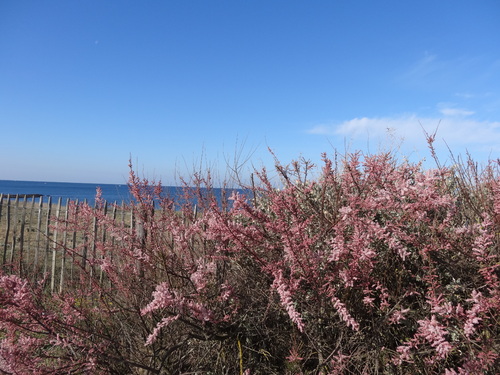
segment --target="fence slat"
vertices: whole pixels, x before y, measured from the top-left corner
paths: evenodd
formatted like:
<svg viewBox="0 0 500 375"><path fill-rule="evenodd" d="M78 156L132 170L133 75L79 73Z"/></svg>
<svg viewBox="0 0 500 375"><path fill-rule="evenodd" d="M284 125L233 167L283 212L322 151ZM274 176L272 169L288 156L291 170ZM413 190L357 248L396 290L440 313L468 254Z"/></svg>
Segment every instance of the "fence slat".
<svg viewBox="0 0 500 375"><path fill-rule="evenodd" d="M10 204L10 197L11 196L7 195L6 212L6 225L4 237L3 257L3 261L2 265L5 266L7 261L7 251L8 243L10 228L10 213L11 209Z"/></svg>
<svg viewBox="0 0 500 375"><path fill-rule="evenodd" d="M74 228L72 234L72 243L71 247L73 250L71 256L71 260L72 260L70 268L70 279L72 283L74 280L74 273L75 257L75 253L74 249L76 249L77 245L77 233L76 228ZM77 199L74 203L74 213L73 211L74 216L73 219L76 223L78 216L79 206L78 201Z"/></svg>
<svg viewBox="0 0 500 375"><path fill-rule="evenodd" d="M97 242L98 224L96 215L94 215L93 220L93 228L92 241L91 254L90 277L89 279L90 283L89 287L91 287L92 279L95 273L95 268L96 250ZM96 210L95 206L93 210Z"/></svg>
<svg viewBox="0 0 500 375"><path fill-rule="evenodd" d="M102 234L101 242L104 243L106 242L106 228L104 225L101 230L102 231L101 235ZM108 212L108 203L106 202L104 202L103 211L104 216L106 216ZM101 285L103 281L103 277L104 273L102 268L101 266L99 277L99 282ZM102 254L101 256L101 260L104 258L105 254Z"/></svg>
<svg viewBox="0 0 500 375"><path fill-rule="evenodd" d="M62 198L60 197L59 197L56 211L55 224L52 255L51 274L51 291L53 294L55 286L56 268L56 260L58 245L57 239L59 232L59 226L60 222L59 222L61 207Z"/></svg>
<svg viewBox="0 0 500 375"><path fill-rule="evenodd" d="M26 223L25 224L26 216L26 209L27 199L26 194L23 198L23 201L21 209L22 211L20 217L20 222L19 245L19 256L18 267L20 275L22 278L24 271L24 265L23 258L25 257L24 250L25 240L24 236Z"/></svg>
<svg viewBox="0 0 500 375"><path fill-rule="evenodd" d="M48 257L50 245L50 224L51 220L52 200L50 195L48 198L47 211L46 210L45 224L45 242L44 263L44 273L47 273L48 269Z"/></svg>
<svg viewBox="0 0 500 375"><path fill-rule="evenodd" d="M34 209L35 202L35 198L33 198L30 205L28 218L27 221L28 225L27 229L26 244L26 252L25 263L27 268L27 272L29 272L30 259L32 250L32 233L33 231L32 224Z"/></svg>
<svg viewBox="0 0 500 375"><path fill-rule="evenodd" d="M34 253L33 268L33 278L35 278L39 268L39 251L41 235L42 214L43 206L43 199L41 196L39 199L37 213L36 236Z"/></svg>
<svg viewBox="0 0 500 375"><path fill-rule="evenodd" d="M69 197L66 201L65 209L64 222L63 239L62 243L61 260L61 270L59 286L59 293L62 293L64 281L66 264L67 242L68 223L69 211Z"/></svg>
<svg viewBox="0 0 500 375"><path fill-rule="evenodd" d="M13 219L14 223L13 228L12 242L10 256L9 263L12 271L14 264L14 255L16 246L18 221L18 211L19 199L19 195L16 195L15 201L14 204L14 214Z"/></svg>

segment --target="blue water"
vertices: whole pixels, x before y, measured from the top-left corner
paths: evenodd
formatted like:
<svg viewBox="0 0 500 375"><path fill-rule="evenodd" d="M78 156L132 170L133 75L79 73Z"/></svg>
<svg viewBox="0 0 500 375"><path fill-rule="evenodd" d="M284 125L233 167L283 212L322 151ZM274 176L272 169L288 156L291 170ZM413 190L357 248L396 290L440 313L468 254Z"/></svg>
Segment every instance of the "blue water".
<svg viewBox="0 0 500 375"><path fill-rule="evenodd" d="M42 194L45 202L51 196L53 202L58 200L60 196L64 202L66 199L83 201L86 200L90 203L94 203L97 186L101 187L104 199L110 202L130 201L130 195L127 185L95 184L83 183L42 182L26 181L20 181L0 180L0 193L13 195L17 194L21 195L26 194Z"/></svg>
<svg viewBox="0 0 500 375"><path fill-rule="evenodd" d="M13 195L36 194L42 194L44 202L48 201L49 196L52 197L52 202L56 202L61 197L63 204L68 199L81 202L86 200L89 204L94 204L97 186L102 189L102 198L110 203L120 203L122 202L129 203L132 199L129 189L127 185L79 183L47 182L0 180L0 193ZM163 186L164 195L174 198L179 203L181 200L180 194L182 193L182 188L171 186ZM221 189L214 189L214 192L220 202Z"/></svg>

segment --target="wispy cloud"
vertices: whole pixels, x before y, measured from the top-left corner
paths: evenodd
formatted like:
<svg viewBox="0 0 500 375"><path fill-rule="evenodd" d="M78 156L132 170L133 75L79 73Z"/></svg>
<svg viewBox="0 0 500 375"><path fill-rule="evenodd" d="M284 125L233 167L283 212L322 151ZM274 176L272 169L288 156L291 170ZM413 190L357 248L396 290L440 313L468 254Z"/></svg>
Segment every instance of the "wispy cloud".
<svg viewBox="0 0 500 375"><path fill-rule="evenodd" d="M458 92L454 94L456 97L464 99L470 99L476 97L477 95L467 92Z"/></svg>
<svg viewBox="0 0 500 375"><path fill-rule="evenodd" d="M483 56L475 56L465 55L452 57L452 58L431 53L425 52L421 58L408 65L397 77L397 81L406 86L416 88L437 89L454 92L456 96L465 99L476 97L483 92L490 90L496 91L499 74L498 75L500 63L496 60L489 59Z"/></svg>
<svg viewBox="0 0 500 375"><path fill-rule="evenodd" d="M415 79L421 79L430 75L438 71L443 69L445 67L446 63L440 60L438 60L437 55L426 52L423 58L422 58L416 62L411 66L409 70L406 74L407 77Z"/></svg>

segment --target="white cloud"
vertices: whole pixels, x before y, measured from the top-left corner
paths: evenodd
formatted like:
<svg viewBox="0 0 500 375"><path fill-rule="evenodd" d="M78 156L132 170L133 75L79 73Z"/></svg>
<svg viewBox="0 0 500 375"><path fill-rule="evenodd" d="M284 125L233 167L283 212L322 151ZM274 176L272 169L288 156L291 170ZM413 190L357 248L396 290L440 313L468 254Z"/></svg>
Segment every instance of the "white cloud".
<svg viewBox="0 0 500 375"><path fill-rule="evenodd" d="M395 131L411 138L417 134L422 135L423 133L419 122L423 120L427 123L427 119L420 119L414 115L404 115L396 117L388 117L370 118L366 117L349 120L339 124L327 125L319 125L314 127L307 132L311 134L334 135L340 135L355 138L376 137L382 136L387 133ZM434 124L438 125L438 121Z"/></svg>
<svg viewBox="0 0 500 375"><path fill-rule="evenodd" d="M461 117L470 116L474 114L475 112L464 109L459 108L455 108L447 106L443 106L439 111L445 116L456 117Z"/></svg>
<svg viewBox="0 0 500 375"><path fill-rule="evenodd" d="M450 108L442 108L441 113L447 116L443 118L435 117L420 117L415 114L408 114L391 117L367 118L355 118L338 124L314 126L307 133L348 138L353 141L376 141L383 142L392 139L401 139L404 144L422 152L427 149L425 133L432 134L437 130L436 137L436 146L446 149L446 144L455 152L462 152L466 149L470 151L487 152L500 152L500 122L494 121L480 121L466 116L471 116L473 112L460 109ZM495 154L490 156L495 158Z"/></svg>

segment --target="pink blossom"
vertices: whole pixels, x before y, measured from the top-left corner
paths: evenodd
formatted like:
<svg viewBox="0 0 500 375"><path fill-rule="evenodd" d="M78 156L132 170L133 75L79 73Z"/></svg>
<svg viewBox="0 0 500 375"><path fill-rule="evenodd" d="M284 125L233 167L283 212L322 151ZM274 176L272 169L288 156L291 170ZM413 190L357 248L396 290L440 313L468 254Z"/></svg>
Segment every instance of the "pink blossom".
<svg viewBox="0 0 500 375"><path fill-rule="evenodd" d="M394 311L389 320L391 324L399 324L400 321L406 319L405 314L411 310L408 308L406 309L402 309Z"/></svg>
<svg viewBox="0 0 500 375"><path fill-rule="evenodd" d="M411 345L405 344L407 345L402 345L397 347L396 350L398 354L398 355L393 358L393 363L396 365L400 365L404 362L412 362L411 357L411 349L412 349Z"/></svg>
<svg viewBox="0 0 500 375"><path fill-rule="evenodd" d="M330 375L340 375L344 374L350 357L349 355L344 355L343 353L339 353L335 355L334 355L330 363L332 370L329 374Z"/></svg>
<svg viewBox="0 0 500 375"><path fill-rule="evenodd" d="M279 295L281 300L282 305L284 306L290 318L296 325L300 332L303 332L304 328L304 324L301 316L296 310L292 299L292 295L287 286L281 270L278 270L275 274L275 279L273 283L273 288L275 288Z"/></svg>
<svg viewBox="0 0 500 375"><path fill-rule="evenodd" d="M447 332L445 328L438 322L435 315L432 315L430 320L426 318L418 321L420 327L418 330L418 336L422 337L434 347L440 358L445 358L452 348L451 344L445 339Z"/></svg>
<svg viewBox="0 0 500 375"><path fill-rule="evenodd" d="M167 283L164 282L158 285L153 293L153 300L145 308L141 310L141 314L144 315L155 310L172 306L178 300L170 290Z"/></svg>
<svg viewBox="0 0 500 375"><path fill-rule="evenodd" d="M297 362L303 360L303 357L300 356L296 347L295 346L290 349L289 356L286 357L286 359L290 362Z"/></svg>
<svg viewBox="0 0 500 375"><path fill-rule="evenodd" d="M374 307L374 304L375 298L369 296L365 296L363 299L363 303L368 306L373 307Z"/></svg>
<svg viewBox="0 0 500 375"><path fill-rule="evenodd" d="M477 292L476 290L472 290L472 297L466 301L470 302L474 302L472 308L466 311L467 319L464 324L464 331L465 335L469 338L476 330L475 326L479 324L483 320L477 315L485 310L486 303L483 299L481 292Z"/></svg>
<svg viewBox="0 0 500 375"><path fill-rule="evenodd" d="M342 220L346 220L347 219L349 214L353 211L351 207L341 207L339 210L339 212L342 216Z"/></svg>
<svg viewBox="0 0 500 375"><path fill-rule="evenodd" d="M153 331L148 337L145 344L147 346L152 344L156 339L161 329L165 327L171 323L172 322L178 319L180 315L178 313L177 315L163 318L156 326Z"/></svg>
<svg viewBox="0 0 500 375"><path fill-rule="evenodd" d="M197 270L189 277L195 286L198 292L202 290L207 286L208 278L215 273L216 269L216 263L214 262L205 263L200 260L197 266Z"/></svg>
<svg viewBox="0 0 500 375"><path fill-rule="evenodd" d="M332 299L333 304L337 311L341 319L349 326L354 330L357 331L359 330L359 323L355 321L355 320L350 314L345 306L337 297L334 296L330 299Z"/></svg>

